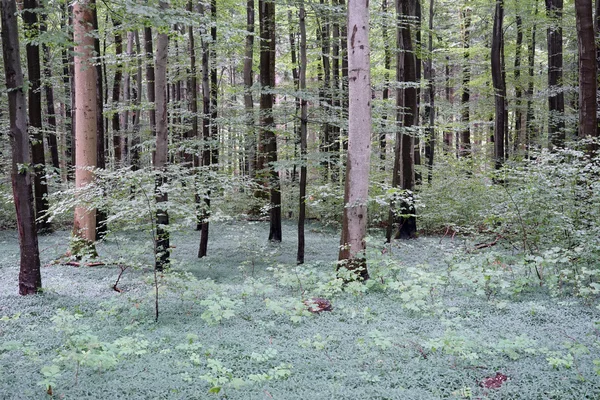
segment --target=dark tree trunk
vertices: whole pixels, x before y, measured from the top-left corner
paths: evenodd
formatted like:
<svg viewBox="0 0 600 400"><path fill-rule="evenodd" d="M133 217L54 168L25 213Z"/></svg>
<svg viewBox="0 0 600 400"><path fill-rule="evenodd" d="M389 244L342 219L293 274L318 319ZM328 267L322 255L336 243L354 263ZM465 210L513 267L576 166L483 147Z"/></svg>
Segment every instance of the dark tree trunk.
<svg viewBox="0 0 600 400"><path fill-rule="evenodd" d="M321 46L321 57L322 75L319 101L324 114L324 121L321 128L321 146L320 151L324 154L322 163L324 180L333 179L333 142L335 141L329 121L331 114L332 102L331 79L330 45L331 41L330 28L330 13L324 10L325 0L319 0L322 10L318 20L320 22L317 28Z"/></svg>
<svg viewBox="0 0 600 400"><path fill-rule="evenodd" d="M215 169L219 162L219 139L217 119L218 115L218 86L217 63L216 47L217 35L217 17L216 0L211 0L211 15L212 23L210 31L211 31L212 46L210 46L211 69L210 72L210 96L211 140L211 164Z"/></svg>
<svg viewBox="0 0 600 400"><path fill-rule="evenodd" d="M162 190L167 182L165 175L168 159L167 93L167 70L168 48L169 39L167 33L159 33L157 36L156 55L155 98L156 120L156 148L154 160L154 167L157 172L155 195L157 205L156 219L155 269L161 271L169 263L170 251L169 231L165 228L169 223L169 216L166 208L162 203L168 202L168 194ZM164 10L168 8L167 3L161 0L160 3L160 8Z"/></svg>
<svg viewBox="0 0 600 400"><path fill-rule="evenodd" d="M463 28L463 47L464 51L463 58L463 71L462 84L461 107L461 120L462 126L459 156L466 157L471 155L470 119L470 74L471 76L469 56L471 17L471 8L466 8L462 10Z"/></svg>
<svg viewBox="0 0 600 400"><path fill-rule="evenodd" d="M506 120L507 116L506 107L506 89L503 71L503 28L504 6L504 0L496 0L491 51L491 62L492 76L495 98L494 144L494 154L495 166L498 170L503 164L505 159L505 150Z"/></svg>
<svg viewBox="0 0 600 400"><path fill-rule="evenodd" d="M264 159L261 163L265 167L268 178L266 182L270 191L270 224L269 241L282 241L281 214L281 197L279 177L274 165L277 161L277 146L273 113L274 94L270 92L275 86L275 3L265 0L259 0L260 50L260 73L261 95L260 99L261 119L260 123L261 135L260 144L263 148L259 155Z"/></svg>
<svg viewBox="0 0 600 400"><path fill-rule="evenodd" d="M112 107L113 111L112 120L114 164L115 168L120 167L123 163L123 155L124 139L121 134L119 106L121 89L121 82L123 77L122 64L121 60L123 52L123 42L121 33L119 30L121 25L120 21L113 19L113 25L115 30L114 37L116 62L115 67L115 71L112 90Z"/></svg>
<svg viewBox="0 0 600 400"><path fill-rule="evenodd" d="M527 98L526 131L526 142L525 147L526 157L528 155L532 145L536 139L536 128L534 123L535 115L533 107L533 101L535 77L535 58L536 36L536 24L534 23L531 29L531 39L528 45L528 77ZM534 14L537 18L538 10L538 2L536 1Z"/></svg>
<svg viewBox="0 0 600 400"><path fill-rule="evenodd" d="M415 81L417 85L415 89L416 103L413 125L417 126L419 125L420 111L420 98L421 92L419 83L422 76L422 62L421 58L422 46L421 30L422 16L422 12L420 0L412 0L409 5L412 18L414 22L415 37L413 54L414 52L415 70ZM415 134L413 138L414 143L413 147L414 151L414 165L419 166L421 165L421 153L420 138L418 134ZM422 178L420 170L415 168L415 185L421 185L422 182Z"/></svg>
<svg viewBox="0 0 600 400"><path fill-rule="evenodd" d="M23 7L24 10L23 15L24 26L28 37L33 40L26 44L27 65L29 85L28 96L28 112L30 133L32 138L31 145L31 155L34 168L34 173L33 177L36 217L38 231L43 232L47 231L51 229L47 214L48 208L48 189L45 178L45 160L43 138L41 95L41 72L40 51L37 42L39 35L39 30L37 14L38 10L37 0L23 0Z"/></svg>
<svg viewBox="0 0 600 400"><path fill-rule="evenodd" d="M340 37L341 77L341 100L342 120L346 120L348 118L347 114L344 110L349 110L348 66L348 53L347 30L346 20L344 18L340 26ZM347 132L347 128L342 128L340 131L339 139L342 145L343 153L347 153L348 147ZM347 16L347 8L345 0L339 0L338 2L340 6L340 13ZM345 156L342 160L342 167L346 168L346 159Z"/></svg>
<svg viewBox="0 0 600 400"><path fill-rule="evenodd" d="M256 151L257 147L254 117L254 112L252 92L253 80L253 73L252 69L253 63L253 57L255 21L254 0L247 0L247 5L246 9L247 15L247 31L245 47L245 52L243 73L244 89L244 102L246 121L245 153L246 161L246 173L251 178L255 178L256 174Z"/></svg>
<svg viewBox="0 0 600 400"><path fill-rule="evenodd" d="M105 140L105 120L103 111L104 107L103 63L100 50L100 39L96 36L94 39L94 49L98 58L95 64L96 72L96 104L97 112L96 116L97 138L97 168L106 169ZM96 240L102 239L106 234L108 229L107 222L107 214L105 210L101 208L96 208ZM92 9L94 30L98 31L98 20L97 9L93 1L94 5Z"/></svg>
<svg viewBox="0 0 600 400"><path fill-rule="evenodd" d="M31 185L31 173L27 170L18 166L30 164L31 160L29 154L30 149L27 128L27 107L23 90L23 75L21 69L21 61L19 51L19 32L17 22L17 15L16 4L14 0L1 0L1 16L3 57L9 109L10 129L9 137L12 149L12 168L11 173L13 192L19 236L20 254L19 293L23 295L35 294L42 289L41 279L39 252Z"/></svg>
<svg viewBox="0 0 600 400"><path fill-rule="evenodd" d="M579 65L579 129L578 134L581 139L589 136L596 137L598 128L596 110L597 78L596 49L592 11L592 0L575 0L576 19L578 43Z"/></svg>
<svg viewBox="0 0 600 400"><path fill-rule="evenodd" d="M600 0L596 0L595 5L595 36L596 38L600 38ZM597 75L600 76L600 42L597 42L596 55ZM600 110L600 96L597 96L597 110ZM597 129L597 136L600 136L600 123Z"/></svg>
<svg viewBox="0 0 600 400"><path fill-rule="evenodd" d="M387 142L387 122L388 118L387 109L387 102L389 99L390 88L389 75L389 71L391 68L391 60L392 56L390 42L389 44L388 23L387 15L388 13L388 0L382 0L382 12L383 16L382 27L382 36L384 47L384 67L385 71L384 78L384 86L382 96L384 107L382 114L382 121L381 132L379 136L379 157L381 162L380 169L381 171L385 171L385 166Z"/></svg>
<svg viewBox="0 0 600 400"><path fill-rule="evenodd" d="M559 147L563 146L565 138L564 103L564 94L562 86L563 74L563 59L562 26L563 0L546 0L546 11L551 23L547 31L548 53L548 84L549 94L548 98L549 106L549 138L552 145Z"/></svg>
<svg viewBox="0 0 600 400"><path fill-rule="evenodd" d="M58 150L58 143L56 133L57 124L56 119L54 92L53 86L49 83L46 83L44 87L44 91L46 98L47 115L48 121L47 126L47 144L51 155L52 165L56 172L60 173L60 164ZM42 44L43 56L43 61L44 67L43 72L45 79L50 79L52 76L50 48L44 43ZM40 29L42 33L47 32L46 18L46 14L42 13L42 22L40 25Z"/></svg>
<svg viewBox="0 0 600 400"><path fill-rule="evenodd" d="M133 94L133 103L135 107L135 111L133 115L133 129L131 147L131 166L134 171L140 169L140 154L139 149L140 141L139 132L140 128L141 112L140 108L142 92L142 54L139 33L136 29L134 33L135 44L137 57L136 58L137 65L136 72L136 89Z"/></svg>
<svg viewBox="0 0 600 400"><path fill-rule="evenodd" d="M307 64L306 45L306 24L305 20L306 14L304 7L304 1L300 0L299 20L300 38L300 43L299 50L300 54L299 77L299 88L301 93L300 132L300 160L301 164L300 169L299 196L298 238L297 264L303 264L305 252L305 228L306 206L305 202L306 198L307 172L306 158L307 150L307 111L308 105L305 97L306 83L306 68Z"/></svg>
<svg viewBox="0 0 600 400"><path fill-rule="evenodd" d="M293 28L294 24L293 21L292 10L288 10L288 21L289 31L288 33L290 45L292 68L292 75L294 84L295 96L295 111L293 121L294 143L294 160L298 160L298 145L301 140L300 135L300 125L299 121L301 104L300 105L299 88L299 71L296 38L296 33ZM297 166L294 162L292 172L291 181L295 183L297 172Z"/></svg>
<svg viewBox="0 0 600 400"><path fill-rule="evenodd" d="M155 84L155 72L154 63L152 29L149 27L144 27L144 47L146 55L146 71L147 93L147 99L151 106L149 113L150 127L153 135L156 135L156 112L155 101L156 97Z"/></svg>
<svg viewBox="0 0 600 400"><path fill-rule="evenodd" d="M424 77L427 83L425 95L425 108L424 106L425 122L428 124L426 130L425 156L428 162L428 183L431 183L432 179L435 145L435 130L434 126L435 118L435 89L434 82L433 59L433 30L434 8L434 0L430 0L429 5L429 19L428 42L428 46L427 59L424 65Z"/></svg>
<svg viewBox="0 0 600 400"><path fill-rule="evenodd" d="M194 28L190 25L188 28L189 48L190 56L190 78L189 83L190 89L190 111L192 115L191 120L192 122L191 129L187 134L187 140L197 140L199 136L198 109L198 92L196 56L194 32ZM191 167L197 167L198 165L197 157L188 150L187 150L184 156L186 163ZM187 7L189 12L193 12L193 4L191 0L189 0Z"/></svg>
<svg viewBox="0 0 600 400"><path fill-rule="evenodd" d="M452 105L451 87L450 80L450 67L449 56L446 56L445 69L445 89L444 87L445 97L446 101L451 108ZM443 134L443 150L445 154L452 152L452 141L453 135L451 131L445 131Z"/></svg>
<svg viewBox="0 0 600 400"><path fill-rule="evenodd" d="M522 100L523 92L521 80L521 54L523 39L523 25L521 16L516 16L516 26L517 32L515 54L514 64L515 98L515 129L514 148L515 152L522 154L524 145L526 140L525 137L525 127L523 123L523 119L524 117L522 107Z"/></svg>

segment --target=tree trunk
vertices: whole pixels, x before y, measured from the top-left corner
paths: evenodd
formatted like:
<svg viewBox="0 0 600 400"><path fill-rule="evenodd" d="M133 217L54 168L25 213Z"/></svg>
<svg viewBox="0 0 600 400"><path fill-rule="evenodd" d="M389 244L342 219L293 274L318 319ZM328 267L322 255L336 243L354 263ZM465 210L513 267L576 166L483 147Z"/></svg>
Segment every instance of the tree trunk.
<svg viewBox="0 0 600 400"><path fill-rule="evenodd" d="M156 110L155 101L156 97L155 84L155 70L154 65L153 44L152 29L149 27L144 27L144 48L146 55L146 72L147 94L147 99L151 106L149 113L150 127L153 135L156 135Z"/></svg>
<svg viewBox="0 0 600 400"><path fill-rule="evenodd" d="M46 98L47 115L48 119L47 136L47 144L51 155L52 165L56 173L60 173L60 164L58 150L58 143L56 133L57 124L56 119L55 103L53 86L47 83L44 87L44 91ZM42 47L44 68L43 72L45 79L50 79L52 76L51 59L50 48L43 42ZM42 13L42 22L40 25L40 29L43 34L47 32L46 13Z"/></svg>
<svg viewBox="0 0 600 400"><path fill-rule="evenodd" d="M462 126L459 156L466 157L471 155L470 119L470 91L469 87L470 83L470 65L469 58L471 15L471 9L468 7L462 10L463 30L463 48L464 52L463 57L463 71L461 103L461 120Z"/></svg>
<svg viewBox="0 0 600 400"><path fill-rule="evenodd" d="M245 52L243 72L244 90L244 102L246 121L245 153L246 159L246 169L247 175L251 178L255 178L256 174L256 150L257 146L256 139L256 133L254 127L254 115L252 91L253 81L253 58L255 21L254 0L247 0L247 5L246 9L247 15L247 31L245 47Z"/></svg>
<svg viewBox="0 0 600 400"><path fill-rule="evenodd" d="M140 140L139 134L140 128L141 112L140 103L141 105L142 87L142 55L139 34L138 30L135 30L134 35L137 56L136 59L137 64L136 73L136 89L134 93L134 98L133 102L135 107L135 111L133 117L133 127L131 147L131 162L132 170L140 170L140 164L139 148Z"/></svg>
<svg viewBox="0 0 600 400"><path fill-rule="evenodd" d="M516 28L517 32L515 53L514 66L515 101L515 128L514 149L516 153L523 154L524 146L526 140L525 137L525 127L523 123L522 98L523 93L521 79L521 54L523 39L523 25L521 16L516 16Z"/></svg>
<svg viewBox="0 0 600 400"><path fill-rule="evenodd" d="M338 270L344 268L353 272L360 278L364 280L369 279L365 250L366 245L365 241L367 222L367 208L369 181L371 135L371 95L370 72L369 19L368 2L356 0L348 0L347 25L350 34L347 39L348 55L349 93L348 148L342 226Z"/></svg>
<svg viewBox="0 0 600 400"><path fill-rule="evenodd" d="M547 14L551 23L547 31L548 53L548 86L549 94L548 98L549 106L549 138L552 145L559 147L563 146L565 138L564 103L564 94L562 86L563 76L563 59L562 26L563 0L545 0Z"/></svg>
<svg viewBox="0 0 600 400"><path fill-rule="evenodd" d="M425 95L425 106L424 108L425 120L427 124L426 133L425 156L428 162L428 184L432 182L433 165L435 148L435 129L434 125L435 121L435 89L434 82L433 59L433 30L434 8L434 0L430 0L429 5L429 18L428 41L428 46L427 59L424 66L424 77L427 83Z"/></svg>
<svg viewBox="0 0 600 400"><path fill-rule="evenodd" d="M387 17L388 11L388 0L382 0L382 13L383 17L382 24L382 36L384 47L384 67L385 71L384 78L384 86L382 96L383 104L382 121L381 132L379 136L379 158L381 162L380 170L385 172L385 165L387 146L387 122L388 118L387 109L387 103L389 99L390 88L389 75L389 71L391 68L391 61L392 55L388 32L388 21Z"/></svg>
<svg viewBox="0 0 600 400"><path fill-rule="evenodd" d="M94 47L97 57L95 61L96 69L96 102L97 112L96 116L97 138L97 168L106 169L105 144L105 120L103 112L104 106L104 97L103 68L104 64L100 50L100 38L95 34L94 41ZM106 234L108 229L107 222L107 212L103 209L97 209L96 214L96 240L102 239ZM93 5L92 9L94 25L93 27L96 32L98 31L98 21L96 1L92 0Z"/></svg>
<svg viewBox="0 0 600 400"><path fill-rule="evenodd" d="M27 65L29 85L28 96L28 112L30 133L32 138L31 145L31 154L34 171L33 179L37 227L38 231L43 232L51 230L48 213L48 189L45 177L45 160L43 138L41 95L41 73L40 52L38 43L39 31L37 14L38 10L37 0L23 0L23 18L26 35L31 41L26 44Z"/></svg>
<svg viewBox="0 0 600 400"><path fill-rule="evenodd" d="M526 131L526 141L525 148L526 155L527 157L532 145L536 139L536 128L534 123L535 115L533 107L533 101L535 78L535 58L536 36L536 29L537 25L534 23L531 29L531 39L528 45L528 77L527 98ZM538 2L536 0L534 16L537 17L538 11Z"/></svg>
<svg viewBox="0 0 600 400"><path fill-rule="evenodd" d="M596 0L595 5L595 37L598 38L600 37L600 0ZM597 75L600 76L600 42L597 42L596 55ZM597 110L600 110L600 96L597 96ZM600 136L600 123L597 130L597 136Z"/></svg>
<svg viewBox="0 0 600 400"><path fill-rule="evenodd" d="M27 118L26 111L27 107L23 90L23 75L21 69L19 38L16 4L14 0L1 0L1 15L3 58L9 109L10 129L9 137L12 149L12 165L11 176L19 236L20 254L19 294L24 295L35 294L42 289L38 241L35 220L31 182L31 174L28 168L21 167L31 163L30 155L29 136L27 132Z"/></svg>
<svg viewBox="0 0 600 400"><path fill-rule="evenodd" d="M300 51L299 80L299 87L301 95L300 128L300 171L299 194L298 240L297 260L297 264L304 264L305 242L305 228L306 206L307 164L306 156L307 152L307 135L308 103L305 96L306 84L307 51L306 38L306 14L303 0L299 0L299 18L300 40L299 53Z"/></svg>
<svg viewBox="0 0 600 400"><path fill-rule="evenodd" d="M96 70L93 65L93 53L94 45L92 0L82 0L73 4L73 22L75 49L74 71L75 91L75 118L76 134L75 149L76 157L75 184L77 189L80 190L93 183L93 173L89 168L97 167L97 131L96 120L97 114L96 81ZM86 204L79 204L75 209L73 236L79 240L74 241L71 247L72 255L79 256L86 254L96 255L94 243L96 236L96 210L88 208Z"/></svg>
<svg viewBox="0 0 600 400"><path fill-rule="evenodd" d="M123 42L121 32L119 31L121 23L113 18L115 52L116 61L112 92L112 107L113 111L112 120L113 145L114 161L115 168L119 168L123 163L123 155L124 139L121 134L119 106L122 80L123 76L122 66Z"/></svg>
<svg viewBox="0 0 600 400"><path fill-rule="evenodd" d="M169 238L169 231L165 228L169 223L169 216L166 208L162 203L168 202L168 193L164 191L167 180L165 175L168 159L167 93L167 69L168 47L169 38L167 33L158 33L157 37L155 71L156 74L154 83L155 89L156 129L156 149L154 159L154 168L157 172L155 194L157 210L156 217L155 269L161 271L169 262L170 251ZM165 11L168 7L166 2L160 0L160 8Z"/></svg>
<svg viewBox="0 0 600 400"><path fill-rule="evenodd" d="M212 22L210 32L211 30L211 39L210 54L211 62L210 79L211 83L210 88L210 101L211 135L211 165L216 168L219 162L219 139L217 119L218 117L218 87L217 64L216 44L217 38L217 17L216 0L211 0L211 18Z"/></svg>
<svg viewBox="0 0 600 400"><path fill-rule="evenodd" d="M504 5L504 0L496 0L491 51L491 67L495 98L494 144L494 153L495 167L498 169L503 165L505 157L505 150L506 120L507 116L506 109L506 89L502 65L503 55L503 27Z"/></svg>
<svg viewBox="0 0 600 400"><path fill-rule="evenodd" d="M597 81L596 49L592 11L592 0L575 0L576 22L577 28L579 63L579 129L578 134L581 139L589 136L596 137L598 128L596 109Z"/></svg>
<svg viewBox="0 0 600 400"><path fill-rule="evenodd" d="M260 156L264 161L260 163L266 170L267 182L270 192L270 224L269 241L282 241L281 214L281 197L279 177L274 165L277 161L277 145L273 112L274 94L270 92L275 86L275 3L265 0L259 0L260 48L260 73L261 95L260 99L261 119L260 123L261 135L260 143L263 147Z"/></svg>

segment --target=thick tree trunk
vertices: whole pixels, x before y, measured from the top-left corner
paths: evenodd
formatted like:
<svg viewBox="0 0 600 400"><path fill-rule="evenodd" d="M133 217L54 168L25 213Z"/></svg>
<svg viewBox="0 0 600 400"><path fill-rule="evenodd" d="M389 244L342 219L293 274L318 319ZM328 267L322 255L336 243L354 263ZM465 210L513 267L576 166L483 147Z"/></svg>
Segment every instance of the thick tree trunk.
<svg viewBox="0 0 600 400"><path fill-rule="evenodd" d="M466 8L462 10L463 30L463 70L461 104L461 120L462 126L459 156L466 157L471 156L470 114L470 74L471 76L469 56L470 38L471 16L471 8Z"/></svg>
<svg viewBox="0 0 600 400"><path fill-rule="evenodd" d="M75 47L74 75L75 87L75 117L76 135L75 158L76 162L75 179L76 189L82 189L93 183L93 172L89 169L97 166L97 132L96 119L97 115L96 80L96 70L93 65L93 51L94 47L92 2L88 0L82 0L73 4L73 16ZM85 254L96 255L94 243L96 236L96 210L88 208L86 204L80 204L75 209L75 213L73 235L80 240L72 242L71 251L76 257Z"/></svg>
<svg viewBox="0 0 600 400"><path fill-rule="evenodd" d="M304 1L300 0L299 11L300 47L299 48L300 55L299 76L299 87L301 95L300 104L301 102L300 121L300 160L301 164L300 169L299 196L298 238L297 264L303 264L305 252L305 229L306 206L305 202L306 198L307 172L306 158L307 150L307 135L308 103L305 96L306 84L307 50L306 39L306 14L304 6Z"/></svg>
<svg viewBox="0 0 600 400"><path fill-rule="evenodd" d="M591 0L575 0L576 22L577 28L579 63L579 129L578 134L581 139L590 136L597 136L598 130L596 106L597 80L596 46L595 42Z"/></svg>
<svg viewBox="0 0 600 400"><path fill-rule="evenodd" d="M507 116L506 107L506 88L503 71L503 28L504 6L504 0L496 0L496 4L494 18L491 54L491 64L492 76L495 98L494 144L494 156L495 166L498 170L503 164L505 159L505 150L506 120Z"/></svg>
<svg viewBox="0 0 600 400"><path fill-rule="evenodd" d="M27 65L29 85L28 96L28 111L30 134L32 138L31 145L31 155L34 168L34 191L37 227L38 231L45 232L51 229L47 214L48 208L48 189L45 177L45 160L43 140L41 93L41 67L39 46L36 41L39 36L39 30L37 14L38 10L37 0L23 0L23 19L27 37L33 40L26 44Z"/></svg>
<svg viewBox="0 0 600 400"><path fill-rule="evenodd" d="M12 149L12 165L11 176L19 236L20 254L19 294L24 295L35 294L42 288L38 242L35 220L30 170L19 166L31 164L30 154L29 137L27 131L27 118L26 111L27 107L23 90L23 75L21 69L19 38L16 4L14 0L0 0L1 15L3 58L9 109L10 129L9 137Z"/></svg>
<svg viewBox="0 0 600 400"><path fill-rule="evenodd" d="M169 238L169 231L165 228L169 223L169 216L166 208L162 203L168 202L168 194L164 191L167 180L165 176L168 159L167 93L167 69L168 47L169 38L167 33L158 33L157 37L155 71L156 75L154 84L155 88L156 130L156 149L154 159L154 168L157 172L155 195L157 205L156 218L155 269L161 271L169 262L170 251ZM160 8L164 10L168 7L166 2L160 0Z"/></svg>
<svg viewBox="0 0 600 400"><path fill-rule="evenodd" d="M366 245L365 241L367 222L367 209L370 161L371 133L371 95L370 72L369 19L368 3L360 0L348 0L347 25L350 34L347 39L348 55L349 89L349 105L348 146L343 215L338 270L344 268L356 273L358 277L364 280L369 278L366 261L365 249Z"/></svg>
<svg viewBox="0 0 600 400"><path fill-rule="evenodd" d="M384 47L384 67L385 71L384 78L384 86L382 96L382 98L384 105L382 116L381 132L379 136L379 158L381 162L380 169L381 171L385 171L385 165L387 146L387 123L388 119L387 106L387 102L389 99L390 88L389 75L389 71L391 68L391 60L392 56L391 47L389 42L388 25L388 21L387 17L388 11L388 0L382 0L382 12L383 16L382 25L382 36Z"/></svg>
<svg viewBox="0 0 600 400"><path fill-rule="evenodd" d="M563 0L545 0L547 14L551 23L547 31L548 53L548 86L549 94L548 98L549 106L549 138L552 145L560 147L564 145L565 135L564 106L563 77L563 59L562 26Z"/></svg>
<svg viewBox="0 0 600 400"><path fill-rule="evenodd" d="M261 129L261 137L260 144L263 148L259 155L264 159L260 164L265 168L266 182L270 191L270 222L269 241L282 241L281 214L281 197L279 176L274 165L277 161L277 145L273 113L274 95L271 91L275 86L275 3L265 0L259 0L260 50L260 73L261 95L260 99L261 119L260 123Z"/></svg>

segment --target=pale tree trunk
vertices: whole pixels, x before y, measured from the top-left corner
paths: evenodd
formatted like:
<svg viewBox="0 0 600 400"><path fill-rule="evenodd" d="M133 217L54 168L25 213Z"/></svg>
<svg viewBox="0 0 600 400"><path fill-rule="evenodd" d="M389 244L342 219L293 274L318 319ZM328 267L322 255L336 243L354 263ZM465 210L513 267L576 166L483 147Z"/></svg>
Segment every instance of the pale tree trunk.
<svg viewBox="0 0 600 400"><path fill-rule="evenodd" d="M81 0L73 4L73 18L75 49L74 71L75 91L75 124L76 128L75 147L75 184L77 189L82 189L93 183L93 172L89 169L97 166L97 132L96 119L97 115L96 90L96 70L92 64L93 60L94 39L93 32L93 14L90 0ZM78 239L71 247L71 252L75 255L80 257L82 253L96 255L94 243L96 236L96 210L88 208L86 204L80 204L75 209L75 213L73 235Z"/></svg>
<svg viewBox="0 0 600 400"><path fill-rule="evenodd" d="M370 73L369 18L368 0L349 0L348 5L347 20L348 36L347 40L348 54L349 101L348 148L344 200L344 205L338 269L344 268L356 273L358 277L365 280L369 277L365 252L366 245L365 240L367 224L367 210L369 179L371 139L371 96Z"/></svg>
<svg viewBox="0 0 600 400"><path fill-rule="evenodd" d="M10 130L9 134L12 150L12 165L11 176L19 236L20 254L19 294L24 295L35 294L42 289L38 241L36 229L30 170L18 166L30 164L31 160L29 152L29 137L27 131L27 107L23 90L23 78L19 47L19 32L17 22L16 5L14 0L0 0L1 15L3 59L9 108Z"/></svg>
<svg viewBox="0 0 600 400"><path fill-rule="evenodd" d="M504 5L504 0L496 0L496 4L494 20L491 53L491 67L495 98L494 146L494 155L495 167L498 169L503 165L505 157L505 146L506 124L507 113L506 112L506 88L502 66L503 54L503 27Z"/></svg>
<svg viewBox="0 0 600 400"><path fill-rule="evenodd" d="M259 26L261 43L260 44L260 77L261 91L260 104L261 114L260 119L261 133L260 146L262 146L260 153L262 160L260 164L264 167L265 182L269 188L270 200L270 223L269 240L278 242L282 240L281 213L281 197L279 176L274 165L277 161L277 145L273 112L274 100L274 94L269 92L273 90L275 86L275 3L265 0L259 0Z"/></svg>
<svg viewBox="0 0 600 400"><path fill-rule="evenodd" d="M565 135L564 106L564 96L562 84L563 76L563 59L562 26L563 0L545 0L547 14L550 21L550 25L547 31L548 53L548 89L550 93L548 97L549 107L549 138L552 145L560 147L564 145Z"/></svg>
<svg viewBox="0 0 600 400"><path fill-rule="evenodd" d="M297 264L304 264L305 236L305 228L306 206L305 202L306 198L307 172L306 158L307 150L307 112L308 104L305 96L306 84L306 69L307 65L306 42L306 14L303 0L299 0L299 18L300 40L299 51L300 55L299 76L299 87L301 95L300 102L300 160L301 164L300 169L299 196L298 238Z"/></svg>
<svg viewBox="0 0 600 400"><path fill-rule="evenodd" d="M166 227L169 223L169 216L166 208L162 203L168 202L168 194L164 191L167 181L165 174L168 160L167 92L167 69L168 47L169 38L167 33L159 33L157 36L155 70L155 99L156 121L156 149L154 159L154 168L157 172L155 194L157 208L156 215L155 269L161 271L169 262L170 251L169 238L169 233ZM163 11L168 7L166 2L160 1L160 7Z"/></svg>
<svg viewBox="0 0 600 400"><path fill-rule="evenodd" d="M597 88L597 81L596 48L592 12L592 0L575 0L576 19L578 43L579 65L579 130L578 134L581 139L590 136L597 136L596 98Z"/></svg>
<svg viewBox="0 0 600 400"><path fill-rule="evenodd" d="M32 137L31 148L31 155L35 173L33 177L34 179L34 191L37 227L40 232L45 232L51 230L47 215L48 207L48 188L45 179L45 160L42 129L41 80L41 67L39 46L36 41L39 37L39 30L37 14L37 0L23 0L23 6L24 10L23 15L23 19L27 36L34 41L26 44L27 65L29 85L28 96L28 112L30 133Z"/></svg>

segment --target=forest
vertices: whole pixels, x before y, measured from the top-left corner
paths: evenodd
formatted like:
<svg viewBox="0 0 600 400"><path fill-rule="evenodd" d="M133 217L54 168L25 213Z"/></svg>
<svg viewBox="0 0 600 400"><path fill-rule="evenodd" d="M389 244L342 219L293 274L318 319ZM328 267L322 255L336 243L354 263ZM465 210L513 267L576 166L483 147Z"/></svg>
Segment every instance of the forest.
<svg viewBox="0 0 600 400"><path fill-rule="evenodd" d="M0 398L147 399L600 399L600 163L599 146L600 0L373 0L185 0L0 0L2 68L5 80L0 93Z"/></svg>

